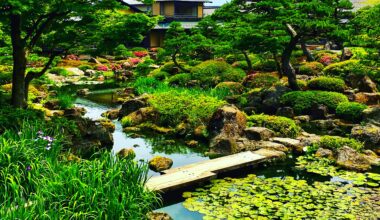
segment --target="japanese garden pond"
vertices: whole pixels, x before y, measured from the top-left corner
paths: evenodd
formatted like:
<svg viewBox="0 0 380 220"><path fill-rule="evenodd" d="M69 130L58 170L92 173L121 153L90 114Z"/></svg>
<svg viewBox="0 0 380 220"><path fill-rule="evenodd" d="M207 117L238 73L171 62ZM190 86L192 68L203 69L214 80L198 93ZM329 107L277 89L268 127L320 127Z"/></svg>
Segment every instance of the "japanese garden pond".
<svg viewBox="0 0 380 220"><path fill-rule="evenodd" d="M323 216L323 218L338 218L351 219L359 216L365 219L376 219L380 212L380 191L378 186L372 187L353 186L352 181L333 175L322 175L304 170L296 169L295 159L290 156L287 160L268 165L264 164L225 174L226 179L220 178L201 188L190 188L164 195L164 207L155 211L166 212L174 219L196 220L201 219L237 219L265 217L272 219L292 218L315 218ZM113 150L115 153L124 148L132 148L136 154L136 159L146 161L157 155L168 157L173 160L173 168L209 159L205 154L206 148L197 149L189 148L179 140L173 140L169 142L159 135L152 136L132 137L124 133L120 121L114 121L116 128L113 134L114 142ZM112 103L114 90L99 90L84 98L76 99L76 105L87 110L86 117L93 119L100 119L102 113L112 108L118 108L117 104ZM375 184L380 182L379 176L376 174L373 180ZM149 177L160 174L149 170ZM371 171L379 174L379 169Z"/></svg>

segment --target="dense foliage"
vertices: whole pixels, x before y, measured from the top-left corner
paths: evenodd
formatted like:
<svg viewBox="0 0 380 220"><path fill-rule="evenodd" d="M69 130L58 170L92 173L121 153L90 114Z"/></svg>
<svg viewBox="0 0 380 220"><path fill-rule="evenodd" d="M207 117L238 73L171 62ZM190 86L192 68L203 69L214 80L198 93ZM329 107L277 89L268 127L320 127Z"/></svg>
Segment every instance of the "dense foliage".
<svg viewBox="0 0 380 220"><path fill-rule="evenodd" d="M265 127L274 131L276 135L276 136L285 137L289 137L293 138L297 137L301 130L301 128L291 119L284 117L279 116L261 115L253 115L247 117L247 126Z"/></svg>

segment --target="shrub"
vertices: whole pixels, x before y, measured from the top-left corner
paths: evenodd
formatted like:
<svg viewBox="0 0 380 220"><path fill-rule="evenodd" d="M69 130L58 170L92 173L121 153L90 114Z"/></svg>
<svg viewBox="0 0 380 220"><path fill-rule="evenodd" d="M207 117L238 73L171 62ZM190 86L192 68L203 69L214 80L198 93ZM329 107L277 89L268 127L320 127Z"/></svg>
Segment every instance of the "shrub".
<svg viewBox="0 0 380 220"><path fill-rule="evenodd" d="M97 71L108 71L108 67L104 65L97 65L96 68Z"/></svg>
<svg viewBox="0 0 380 220"><path fill-rule="evenodd" d="M254 70L265 71L275 71L277 70L276 63L274 60L266 59L261 59L261 60L257 62L252 65Z"/></svg>
<svg viewBox="0 0 380 220"><path fill-rule="evenodd" d="M58 67L54 67L50 69L49 72L49 73L61 76L65 76L65 77L70 75L70 72L64 68Z"/></svg>
<svg viewBox="0 0 380 220"><path fill-rule="evenodd" d="M227 55L225 58L226 62L230 64L232 64L238 61L244 61L245 59L244 55L242 54L229 54L231 55Z"/></svg>
<svg viewBox="0 0 380 220"><path fill-rule="evenodd" d="M84 65L80 65L78 68L83 71L85 72L87 70L93 69L93 67L89 65L85 64Z"/></svg>
<svg viewBox="0 0 380 220"><path fill-rule="evenodd" d="M191 78L190 74L186 73L180 73L182 74L177 74L168 78L167 83L168 81L169 85L182 86L186 86L187 84L191 79Z"/></svg>
<svg viewBox="0 0 380 220"><path fill-rule="evenodd" d="M295 91L287 93L282 96L281 101L285 106L291 106L294 110L296 114L308 114L312 108L316 105L323 105L327 106L330 112L334 112L339 103L348 102L348 98L344 95L340 93L333 92L319 91Z"/></svg>
<svg viewBox="0 0 380 220"><path fill-rule="evenodd" d="M154 64L154 61L150 59L146 59L144 62L140 62L137 66L136 69L136 73L137 71L138 76L147 76L151 70L152 69L151 65Z"/></svg>
<svg viewBox="0 0 380 220"><path fill-rule="evenodd" d="M143 61L139 58L129 58L128 61L131 65L135 65L140 63Z"/></svg>
<svg viewBox="0 0 380 220"><path fill-rule="evenodd" d="M276 136L281 136L294 138L297 137L300 132L301 132L301 128L296 124L294 120L284 117L279 116L261 115L254 115L246 117L248 122L247 124L249 127L256 126L261 127L265 127L272 130L276 133Z"/></svg>
<svg viewBox="0 0 380 220"><path fill-rule="evenodd" d="M160 116L159 119L161 124L165 126L175 126L185 120L189 122L195 128L197 125L206 124L218 107L222 106L225 102L210 96L200 95L196 94L192 94L190 90L186 90L182 92L172 91L166 92L153 94L152 98L149 99L149 103L158 111Z"/></svg>
<svg viewBox="0 0 380 220"><path fill-rule="evenodd" d="M72 94L66 93L58 93L57 97L59 106L62 109L66 109L71 108L73 107L75 102L75 98Z"/></svg>
<svg viewBox="0 0 380 220"><path fill-rule="evenodd" d="M305 75L316 75L322 72L324 65L322 63L316 62L306 62L308 63L303 63L299 68L299 73Z"/></svg>
<svg viewBox="0 0 380 220"><path fill-rule="evenodd" d="M58 64L58 66L65 67L78 67L86 63L87 62L85 62L78 60L61 60Z"/></svg>
<svg viewBox="0 0 380 220"><path fill-rule="evenodd" d="M324 64L322 65L327 66L333 63L339 62L338 54L335 53L330 51L322 50L323 51L318 51L314 53L315 58L318 62Z"/></svg>
<svg viewBox="0 0 380 220"><path fill-rule="evenodd" d="M158 80L162 80L161 81L166 79L169 75L169 73L168 73L164 71L163 71L159 68L160 69L156 69L150 72L148 76L148 77L152 77Z"/></svg>
<svg viewBox="0 0 380 220"><path fill-rule="evenodd" d="M13 130L19 130L24 122L27 121L43 120L43 112L34 110L32 109L24 109L14 108L7 104L3 103L0 109L0 133L1 133L6 130L12 129Z"/></svg>
<svg viewBox="0 0 380 220"><path fill-rule="evenodd" d="M258 73L259 74L255 74L247 76L243 83L245 87L252 88L268 88L273 86L278 83L279 83L279 81L278 77L276 77L270 74Z"/></svg>
<svg viewBox="0 0 380 220"><path fill-rule="evenodd" d="M331 91L336 92L343 92L345 88L345 84L344 80L338 78L328 77L318 77L308 81L308 87L313 90Z"/></svg>
<svg viewBox="0 0 380 220"><path fill-rule="evenodd" d="M167 91L169 87L165 84L152 77L140 77L138 78L137 78L133 85L137 93L137 94L152 93L158 91Z"/></svg>
<svg viewBox="0 0 380 220"><path fill-rule="evenodd" d="M148 55L148 52L146 51L135 51L134 50L133 55L137 57L142 58Z"/></svg>
<svg viewBox="0 0 380 220"><path fill-rule="evenodd" d="M74 54L69 54L71 55L67 55L65 58L65 59L70 60L77 60L78 62L79 58L78 56Z"/></svg>
<svg viewBox="0 0 380 220"><path fill-rule="evenodd" d="M173 62L168 62L164 64L160 69L165 72L170 73L168 74L173 75L179 73L180 71ZM185 67L187 70L188 66L183 62L179 62L179 65L181 65Z"/></svg>
<svg viewBox="0 0 380 220"><path fill-rule="evenodd" d="M12 82L12 72L10 71L0 71L0 85L2 85L7 84Z"/></svg>
<svg viewBox="0 0 380 220"><path fill-rule="evenodd" d="M355 102L343 102L338 105L336 109L336 115L341 118L352 122L360 122L360 119L361 121L363 115L363 111L367 108L367 106L363 104Z"/></svg>
<svg viewBox="0 0 380 220"><path fill-rule="evenodd" d="M123 59L130 57L134 56L133 55L133 53L126 48L123 44L121 44L117 46L114 50L114 55L118 57L120 60L120 58Z"/></svg>
<svg viewBox="0 0 380 220"><path fill-rule="evenodd" d="M355 75L359 74L364 75L364 66L360 64L359 60L349 60L345 61L333 64L330 65L325 68L324 68L323 72L328 75L344 77L348 76L350 74L355 74Z"/></svg>
<svg viewBox="0 0 380 220"><path fill-rule="evenodd" d="M215 90L225 90L229 92L229 94L233 95L240 94L244 91L244 87L241 83L235 82L220 82L215 88Z"/></svg>
<svg viewBox="0 0 380 220"><path fill-rule="evenodd" d="M107 64L110 63L109 60L106 59L101 57L97 57L96 59L101 63L103 64Z"/></svg>
<svg viewBox="0 0 380 220"><path fill-rule="evenodd" d="M209 60L202 63L192 68L191 71L192 79L197 80L205 87L212 87L216 86L220 82L228 81L235 82L241 82L245 76L245 72L240 69L234 68L226 62L222 61Z"/></svg>
<svg viewBox="0 0 380 220"><path fill-rule="evenodd" d="M359 151L364 148L363 143L359 142L354 139L349 138L345 138L337 136L322 136L321 140L320 141L317 145L322 148L324 148L336 151L336 150L345 146L347 146L358 151Z"/></svg>

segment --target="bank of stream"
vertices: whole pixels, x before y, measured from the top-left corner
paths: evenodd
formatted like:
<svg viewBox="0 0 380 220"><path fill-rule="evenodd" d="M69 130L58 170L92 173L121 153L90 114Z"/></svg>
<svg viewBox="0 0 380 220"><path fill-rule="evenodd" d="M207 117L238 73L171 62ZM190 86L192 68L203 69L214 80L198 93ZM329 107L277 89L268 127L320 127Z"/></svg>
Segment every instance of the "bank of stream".
<svg viewBox="0 0 380 220"><path fill-rule="evenodd" d="M206 149L202 148L193 149L188 147L179 140L171 140L170 144L166 144L166 140L160 135L136 137L129 136L124 132L120 122L116 120L114 121L116 128L113 134L114 142L113 151L116 152L124 148L132 148L136 154L136 159L139 160L147 161L157 155L168 157L173 160L173 167L177 167L209 159L204 153ZM249 174L254 174L260 178L278 178L283 179L290 176L297 180L305 180L310 184L317 181L324 182L337 182L350 183L340 177L328 177L309 173L303 170L295 169L294 158L289 158L288 160L278 163L269 165L263 164L258 166L253 169L252 167L236 172L225 174L229 177L245 177ZM85 98L78 98L76 101L76 106L83 107L87 110L86 117L93 119L100 119L102 113L110 109L120 107L113 102L113 95L114 90L102 90L90 94ZM183 206L184 199L181 196L184 190L176 192L170 193L170 195L164 195L164 207L157 210L168 213L174 219L198 220L203 218L202 214L190 211ZM160 174L149 170L149 176L159 175ZM193 191L196 188L188 188L187 190Z"/></svg>

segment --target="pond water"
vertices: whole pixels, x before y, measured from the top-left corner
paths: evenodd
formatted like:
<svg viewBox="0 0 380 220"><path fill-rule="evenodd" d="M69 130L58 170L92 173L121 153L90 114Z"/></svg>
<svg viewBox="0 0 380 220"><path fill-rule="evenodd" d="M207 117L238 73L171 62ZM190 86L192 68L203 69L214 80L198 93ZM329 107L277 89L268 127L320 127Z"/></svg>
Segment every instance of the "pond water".
<svg viewBox="0 0 380 220"><path fill-rule="evenodd" d="M147 161L157 155L167 157L173 159L173 168L209 159L208 157L204 155L204 151L202 148L198 149L191 149L187 147L179 140L169 142L161 136L134 138L130 137L124 132L120 121L115 120L114 123L116 128L113 134L114 142L113 151L116 153L124 148L133 148L136 155L136 159ZM93 93L85 98L77 98L76 102L76 106L83 107L87 110L86 117L96 120L102 118L101 114L106 111L112 108L116 108L121 107L111 101L116 98L112 95L115 90L101 90ZM148 176L161 175L158 173L150 170Z"/></svg>
<svg viewBox="0 0 380 220"><path fill-rule="evenodd" d="M173 160L173 167L177 167L209 159L203 154L204 150L200 149L191 149L187 147L179 140L169 143L160 135L156 135L153 137L132 138L123 132L120 121L114 121L116 129L113 135L114 141L113 151L117 152L123 148L133 148L136 154L136 159L147 161L156 155L168 157ZM238 178L245 177L249 174L254 174L261 178L278 178L283 179L290 176L297 180L306 180L309 184L316 181L325 182L349 182L338 177L328 177L309 173L295 168L295 161L292 157L287 160L270 165L262 164L256 167L251 167L225 174L226 175L219 177L236 177ZM79 98L75 101L77 106L86 108L87 112L85 116L94 119L100 119L102 113L112 108L121 107L112 103L112 99L117 98L112 96L113 90L104 90L93 93L85 98ZM202 214L190 211L183 206L183 202L182 193L186 191L194 191L195 187L173 192L167 195L163 195L164 207L156 210L168 213L173 219L199 220L203 218ZM160 174L149 170L149 176L159 175Z"/></svg>

